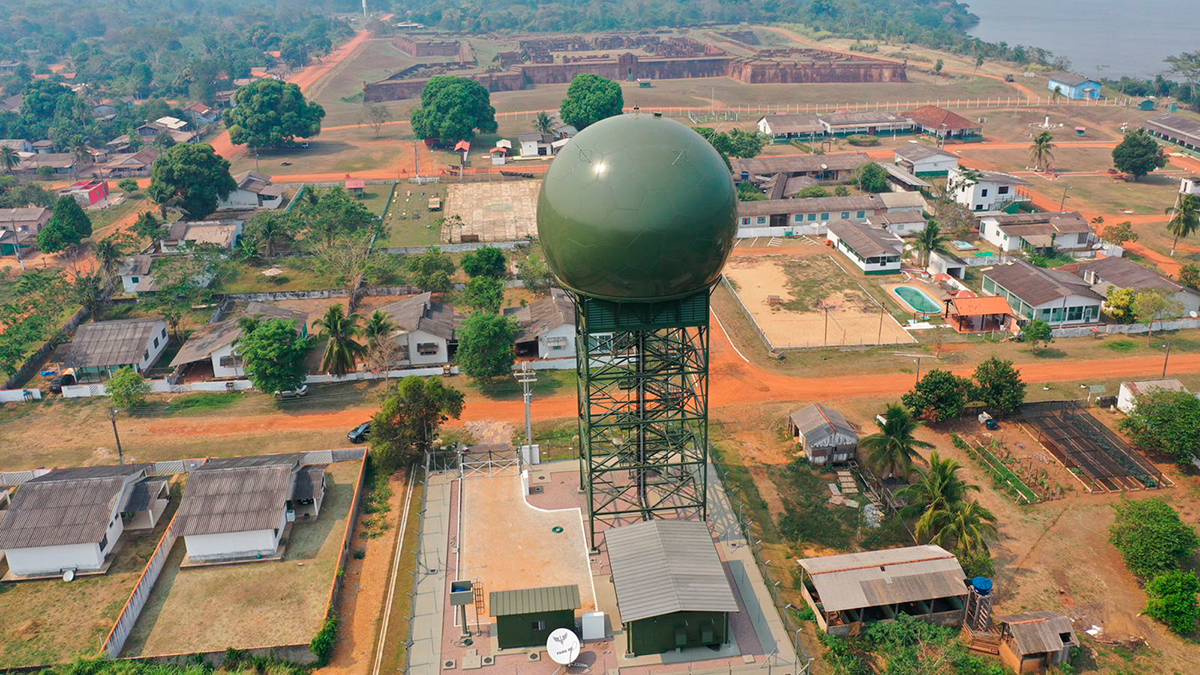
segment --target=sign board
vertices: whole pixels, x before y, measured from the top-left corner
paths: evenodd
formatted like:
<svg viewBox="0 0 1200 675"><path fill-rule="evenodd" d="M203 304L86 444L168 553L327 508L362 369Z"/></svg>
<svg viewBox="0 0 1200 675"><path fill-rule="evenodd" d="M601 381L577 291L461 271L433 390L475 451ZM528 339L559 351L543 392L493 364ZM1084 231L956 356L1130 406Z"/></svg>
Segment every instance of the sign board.
<svg viewBox="0 0 1200 675"><path fill-rule="evenodd" d="M568 665L574 662L579 656L581 646L580 641L574 632L567 628L558 628L549 635L546 646L550 658L559 665Z"/></svg>

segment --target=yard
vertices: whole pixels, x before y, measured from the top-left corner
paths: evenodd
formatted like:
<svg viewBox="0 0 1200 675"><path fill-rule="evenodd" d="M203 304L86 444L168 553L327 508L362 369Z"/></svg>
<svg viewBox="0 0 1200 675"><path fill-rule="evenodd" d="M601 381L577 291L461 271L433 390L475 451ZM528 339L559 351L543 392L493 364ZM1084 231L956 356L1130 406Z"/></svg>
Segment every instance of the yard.
<svg viewBox="0 0 1200 675"><path fill-rule="evenodd" d="M445 184L435 183L420 185L409 183L398 183L396 187L392 206L389 210L385 219L386 238L380 240L379 245L386 247L405 247L431 245L441 242L441 229L437 222L442 213L428 211L429 200L434 197L442 198L444 210L448 188Z"/></svg>
<svg viewBox="0 0 1200 675"><path fill-rule="evenodd" d="M1165 209L1173 205L1178 194L1179 174L1155 173L1134 182L1128 182L1108 176L1063 176L1049 184L1034 182L1034 189L1051 197L1061 197L1063 188L1068 187L1066 206L1067 210L1079 210L1112 214L1143 215L1162 215Z"/></svg>
<svg viewBox="0 0 1200 675"><path fill-rule="evenodd" d="M80 577L68 584L57 580L13 583L0 583L0 604L3 608L4 620L0 622L0 668L52 664L97 653L135 585L174 512L179 499L176 494L154 532L135 536L126 535L118 545L113 564L106 575ZM0 564L0 571L7 567Z"/></svg>
<svg viewBox="0 0 1200 675"><path fill-rule="evenodd" d="M178 565L185 552L184 542L178 540L124 651L125 656L184 653L264 646L307 644L320 627L325 614L361 465L357 462L342 462L330 465L326 475L327 493L317 522L294 524L284 561L209 567L181 570Z"/></svg>

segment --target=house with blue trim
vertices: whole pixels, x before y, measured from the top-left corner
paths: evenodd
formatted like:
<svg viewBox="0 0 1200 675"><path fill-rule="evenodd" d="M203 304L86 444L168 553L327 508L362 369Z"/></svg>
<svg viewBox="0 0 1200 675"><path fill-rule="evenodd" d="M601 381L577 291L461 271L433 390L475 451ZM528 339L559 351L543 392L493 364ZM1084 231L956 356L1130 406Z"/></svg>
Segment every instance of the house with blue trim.
<svg viewBox="0 0 1200 675"><path fill-rule="evenodd" d="M1060 95L1072 100L1095 100L1100 98L1102 86L1099 81L1062 71L1049 74L1048 89L1052 91L1058 91Z"/></svg>

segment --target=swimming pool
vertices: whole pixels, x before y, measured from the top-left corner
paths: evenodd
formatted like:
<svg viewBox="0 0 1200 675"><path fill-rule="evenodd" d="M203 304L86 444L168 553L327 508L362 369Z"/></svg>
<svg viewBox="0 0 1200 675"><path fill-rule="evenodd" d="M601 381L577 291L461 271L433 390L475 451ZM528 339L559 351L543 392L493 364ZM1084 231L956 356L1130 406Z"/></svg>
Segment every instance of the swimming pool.
<svg viewBox="0 0 1200 675"><path fill-rule="evenodd" d="M909 309L915 313L928 314L941 314L943 305L919 288L904 286L899 286L892 289L894 293L898 296Z"/></svg>

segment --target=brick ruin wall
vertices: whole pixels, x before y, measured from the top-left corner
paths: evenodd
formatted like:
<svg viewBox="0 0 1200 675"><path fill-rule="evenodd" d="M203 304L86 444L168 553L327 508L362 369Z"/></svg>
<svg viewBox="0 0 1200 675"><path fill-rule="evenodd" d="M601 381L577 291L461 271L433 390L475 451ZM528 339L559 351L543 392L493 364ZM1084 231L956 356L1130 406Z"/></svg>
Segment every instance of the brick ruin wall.
<svg viewBox="0 0 1200 675"><path fill-rule="evenodd" d="M879 61L875 62L738 62L731 64L728 75L733 79L752 84L860 83L907 82L906 67L902 64Z"/></svg>
<svg viewBox="0 0 1200 675"><path fill-rule="evenodd" d="M431 56L447 56L460 57L463 43L457 40L426 40L404 35L393 38L393 45L402 52L413 58Z"/></svg>

